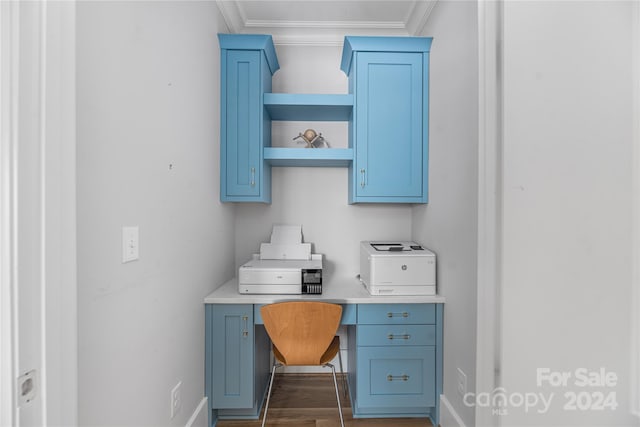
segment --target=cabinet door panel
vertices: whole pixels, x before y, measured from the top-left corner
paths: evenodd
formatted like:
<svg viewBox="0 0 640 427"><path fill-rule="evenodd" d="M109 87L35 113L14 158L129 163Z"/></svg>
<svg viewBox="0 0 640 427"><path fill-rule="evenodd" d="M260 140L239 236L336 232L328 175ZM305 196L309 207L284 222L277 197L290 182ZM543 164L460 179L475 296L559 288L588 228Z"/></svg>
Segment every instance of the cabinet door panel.
<svg viewBox="0 0 640 427"><path fill-rule="evenodd" d="M254 382L253 355L254 351L253 322L253 305L214 305L212 312L212 378L213 408L252 408L254 392L253 386Z"/></svg>
<svg viewBox="0 0 640 427"><path fill-rule="evenodd" d="M260 124L262 118L261 113L260 78L260 51L227 51L226 82L226 119L224 125L226 136L221 139L226 149L225 165L226 171L226 193L227 197L242 196L260 196L261 160Z"/></svg>
<svg viewBox="0 0 640 427"><path fill-rule="evenodd" d="M401 413L403 408L430 407L435 404L435 346L416 346L414 347L358 347L358 375L357 379L358 395L358 405L360 409L367 408L366 413L375 413L378 408L385 408L384 411L388 411L390 407L395 408Z"/></svg>
<svg viewBox="0 0 640 427"><path fill-rule="evenodd" d="M423 62L423 55L418 53L358 52L357 57L356 86L356 172L358 176L355 193L359 197L421 197L423 190Z"/></svg>

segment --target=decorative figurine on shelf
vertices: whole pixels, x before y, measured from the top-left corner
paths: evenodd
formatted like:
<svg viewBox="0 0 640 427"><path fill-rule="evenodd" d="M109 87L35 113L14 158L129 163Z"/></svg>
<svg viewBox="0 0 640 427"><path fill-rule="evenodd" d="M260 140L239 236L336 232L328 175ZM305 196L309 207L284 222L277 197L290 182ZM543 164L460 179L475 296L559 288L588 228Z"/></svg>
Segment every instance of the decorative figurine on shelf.
<svg viewBox="0 0 640 427"><path fill-rule="evenodd" d="M306 144L306 148L320 148L324 145L327 148L329 148L329 144L327 140L322 136L322 133L318 133L313 129L308 129L303 133L298 133L300 134L292 139L295 140L301 138Z"/></svg>

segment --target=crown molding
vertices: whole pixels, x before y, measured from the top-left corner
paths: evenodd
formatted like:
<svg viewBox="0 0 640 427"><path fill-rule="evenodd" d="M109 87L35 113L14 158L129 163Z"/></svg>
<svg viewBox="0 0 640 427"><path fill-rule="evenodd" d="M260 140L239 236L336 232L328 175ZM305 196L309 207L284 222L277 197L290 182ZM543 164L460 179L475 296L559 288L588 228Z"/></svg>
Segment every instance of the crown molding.
<svg viewBox="0 0 640 427"><path fill-rule="evenodd" d="M304 46L308 47L337 46L342 46L344 41L344 36L335 35L335 36L324 35L318 36L297 34L292 36L282 35L273 37L274 46Z"/></svg>
<svg viewBox="0 0 640 427"><path fill-rule="evenodd" d="M404 36L408 35L403 22L344 21L247 21L245 31L271 34L275 45L290 46L342 46L345 35L387 35Z"/></svg>
<svg viewBox="0 0 640 427"><path fill-rule="evenodd" d="M409 34L415 36L422 35L431 13L435 6L438 0L429 0L425 1L416 1L406 20L406 29Z"/></svg>
<svg viewBox="0 0 640 427"><path fill-rule="evenodd" d="M242 0L216 0L217 5L230 33L257 33L272 34L275 45L308 46L341 46L345 35L400 36L410 36L421 35L437 0L418 0L414 2L404 21L359 21L355 20L347 21L320 21L316 20L304 21L270 20L247 19L242 6Z"/></svg>
<svg viewBox="0 0 640 427"><path fill-rule="evenodd" d="M311 28L318 29L352 29L350 28L359 29L384 30L392 29L393 30L403 30L407 27L404 22L400 21L392 22L394 21L309 21L259 20L249 20L244 23L245 29L256 28L292 28L307 29Z"/></svg>
<svg viewBox="0 0 640 427"><path fill-rule="evenodd" d="M216 4L225 22L230 33L240 33L244 31L246 18L242 10L239 6L238 1L220 0L216 0Z"/></svg>

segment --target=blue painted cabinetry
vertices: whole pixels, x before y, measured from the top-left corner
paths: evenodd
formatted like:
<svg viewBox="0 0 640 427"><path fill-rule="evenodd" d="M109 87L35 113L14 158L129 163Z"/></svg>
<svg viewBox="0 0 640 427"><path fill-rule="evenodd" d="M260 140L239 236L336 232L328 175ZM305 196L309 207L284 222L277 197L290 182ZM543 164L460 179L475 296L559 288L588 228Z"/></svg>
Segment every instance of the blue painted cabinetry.
<svg viewBox="0 0 640 427"><path fill-rule="evenodd" d="M366 418L389 417L430 417L435 426L439 421L439 396L442 391L442 334L443 304L420 303L416 304L344 304L341 324L348 326L348 378L353 416ZM205 382L206 394L209 399L209 411L212 427L220 419L256 419L259 415L268 383L270 345L259 310L262 304L206 304Z"/></svg>
<svg viewBox="0 0 640 427"><path fill-rule="evenodd" d="M431 38L417 37L345 37L341 68L349 76L349 94L271 94L271 77L279 67L271 37L266 35L240 35L220 34L221 60L221 201L271 203L271 166L324 166L349 168L349 203L426 203L428 186L428 75ZM349 147L344 149L307 149L271 147L271 121L344 121L349 123Z"/></svg>
<svg viewBox="0 0 640 427"><path fill-rule="evenodd" d="M437 423L439 418L437 397L441 391L442 344L441 339L441 305L431 304L379 304L374 305L358 305L358 325L349 329L349 348L355 348L355 354L349 356L349 361L353 417L369 417L428 416Z"/></svg>
<svg viewBox="0 0 640 427"><path fill-rule="evenodd" d="M209 400L209 408L214 422L217 417L238 418L257 417L269 375L269 340L264 328L254 328L253 304L207 304L206 308L205 369L205 390Z"/></svg>
<svg viewBox="0 0 640 427"><path fill-rule="evenodd" d="M428 198L428 89L429 53L432 39L416 37L349 37L345 38L341 68L349 77L349 91L355 95L354 115L351 128L351 141L355 152L354 161L350 168L350 203L372 202L395 203L426 203Z"/></svg>
<svg viewBox="0 0 640 427"><path fill-rule="evenodd" d="M265 92L271 92L271 76L279 67L270 36L254 35L232 35L220 34L219 39L221 50L221 154L220 158L221 182L221 201L236 201L271 202L271 174L270 165L264 161L264 147L270 145L271 128L270 119L263 109L263 96Z"/></svg>

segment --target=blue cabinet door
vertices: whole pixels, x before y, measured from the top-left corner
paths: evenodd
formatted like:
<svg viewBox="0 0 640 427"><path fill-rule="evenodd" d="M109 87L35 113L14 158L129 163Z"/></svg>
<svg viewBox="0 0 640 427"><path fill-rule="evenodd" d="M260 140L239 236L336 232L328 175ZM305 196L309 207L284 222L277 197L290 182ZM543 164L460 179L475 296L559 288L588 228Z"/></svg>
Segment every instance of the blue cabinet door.
<svg viewBox="0 0 640 427"><path fill-rule="evenodd" d="M351 202L406 202L415 203L426 202L427 130L426 77L426 55L418 52L357 52L355 60L355 120L354 147L356 152L352 179Z"/></svg>
<svg viewBox="0 0 640 427"><path fill-rule="evenodd" d="M435 346L391 347L365 347L359 346L357 350L358 366L359 370L356 385L359 391L356 411L370 414L417 413L423 413L436 404Z"/></svg>
<svg viewBox="0 0 640 427"><path fill-rule="evenodd" d="M442 389L442 304L359 304L357 308L357 326L349 330L349 349L356 348L355 356L350 353L349 360L353 417L430 417L433 425L438 425L439 419L438 399Z"/></svg>
<svg viewBox="0 0 640 427"><path fill-rule="evenodd" d="M223 177L221 193L223 201L241 200L247 197L258 198L262 187L261 131L260 126L262 120L261 77L260 79L261 54L258 50L227 50L225 58L227 64L224 68L221 134L221 168L223 172Z"/></svg>
<svg viewBox="0 0 640 427"><path fill-rule="evenodd" d="M252 408L254 404L254 334L253 305L239 304L217 304L211 306L211 342L208 348L211 352L211 408Z"/></svg>
<svg viewBox="0 0 640 427"><path fill-rule="evenodd" d="M271 36L265 35L235 34L218 34L221 51L221 113L220 200L224 202L271 202L271 167L264 159L264 147L270 146L271 134L271 120L263 106L263 94L271 91L273 73L279 68Z"/></svg>

